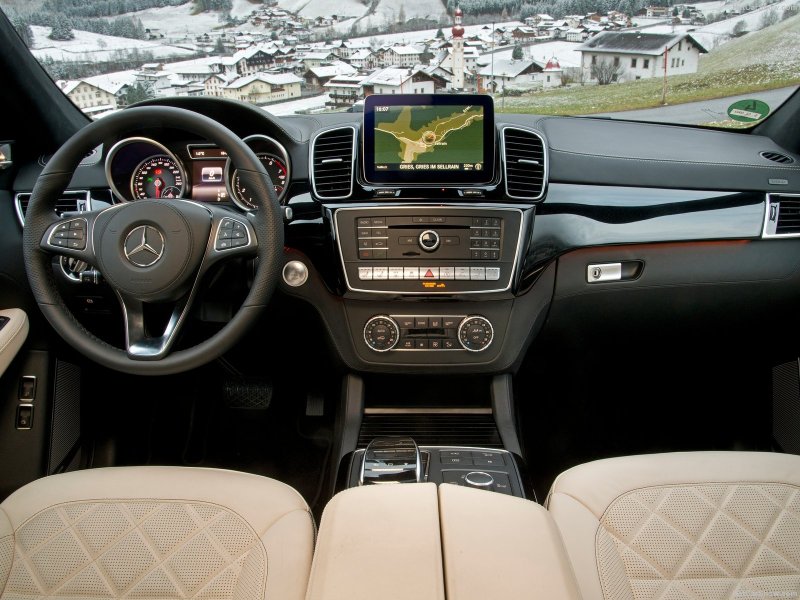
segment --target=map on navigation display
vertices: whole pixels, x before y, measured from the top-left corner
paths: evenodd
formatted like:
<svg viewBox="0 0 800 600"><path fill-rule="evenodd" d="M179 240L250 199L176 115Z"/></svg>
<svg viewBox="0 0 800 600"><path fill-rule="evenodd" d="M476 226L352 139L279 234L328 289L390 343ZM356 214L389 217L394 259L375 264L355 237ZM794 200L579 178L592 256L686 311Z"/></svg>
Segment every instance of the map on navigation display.
<svg viewBox="0 0 800 600"><path fill-rule="evenodd" d="M412 170L416 169L443 170L479 170L483 169L484 151L483 107L471 105L406 106L377 106L375 110L374 139L375 170Z"/></svg>

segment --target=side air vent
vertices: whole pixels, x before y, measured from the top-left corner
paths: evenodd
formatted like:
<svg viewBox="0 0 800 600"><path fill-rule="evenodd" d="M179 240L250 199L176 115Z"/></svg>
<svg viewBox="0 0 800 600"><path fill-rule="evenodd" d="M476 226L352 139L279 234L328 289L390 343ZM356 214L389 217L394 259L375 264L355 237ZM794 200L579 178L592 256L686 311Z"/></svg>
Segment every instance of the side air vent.
<svg viewBox="0 0 800 600"><path fill-rule="evenodd" d="M767 202L765 222L763 237L800 237L800 195L788 194L771 194L767 196Z"/></svg>
<svg viewBox="0 0 800 600"><path fill-rule="evenodd" d="M311 150L312 156L312 187L316 196L323 199L342 199L347 198L352 194L353 188L356 130L352 127L346 127L326 131L318 135L312 142Z"/></svg>
<svg viewBox="0 0 800 600"><path fill-rule="evenodd" d="M530 130L513 127L505 127L502 132L503 156L505 175L506 194L509 198L529 200L537 200L543 198L547 183L547 163L546 150L543 138L538 134Z"/></svg>
<svg viewBox="0 0 800 600"><path fill-rule="evenodd" d="M768 151L760 151L760 156L768 160L782 164L786 164L793 163L794 159L784 154L778 152Z"/></svg>
<svg viewBox="0 0 800 600"><path fill-rule="evenodd" d="M80 212L90 210L91 196L90 192L86 191L66 191L62 195L56 202L55 212L59 215L69 212ZM24 225L25 217L30 199L31 193L20 193L15 196L17 214L20 224Z"/></svg>

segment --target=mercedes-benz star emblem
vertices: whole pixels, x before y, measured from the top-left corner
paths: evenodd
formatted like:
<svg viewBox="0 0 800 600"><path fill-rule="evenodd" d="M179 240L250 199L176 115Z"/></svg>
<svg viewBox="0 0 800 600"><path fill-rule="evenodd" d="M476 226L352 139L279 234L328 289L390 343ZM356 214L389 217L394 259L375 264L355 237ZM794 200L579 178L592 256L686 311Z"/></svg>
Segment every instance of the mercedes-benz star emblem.
<svg viewBox="0 0 800 600"><path fill-rule="evenodd" d="M135 266L143 268L152 266L162 258L165 247L165 241L163 235L157 228L147 225L140 225L132 230L126 237L124 245L124 253L129 262Z"/></svg>

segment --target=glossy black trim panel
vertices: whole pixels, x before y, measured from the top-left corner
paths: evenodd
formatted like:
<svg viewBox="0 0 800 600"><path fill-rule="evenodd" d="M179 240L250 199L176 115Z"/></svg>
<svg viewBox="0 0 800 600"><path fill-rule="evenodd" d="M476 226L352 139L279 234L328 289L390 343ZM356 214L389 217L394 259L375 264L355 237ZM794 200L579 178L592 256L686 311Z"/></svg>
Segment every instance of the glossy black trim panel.
<svg viewBox="0 0 800 600"><path fill-rule="evenodd" d="M567 251L578 248L616 244L731 239L754 239L760 237L765 207L765 195L759 192L702 192L678 190L551 184L547 199L537 207L535 222L525 262L526 274Z"/></svg>

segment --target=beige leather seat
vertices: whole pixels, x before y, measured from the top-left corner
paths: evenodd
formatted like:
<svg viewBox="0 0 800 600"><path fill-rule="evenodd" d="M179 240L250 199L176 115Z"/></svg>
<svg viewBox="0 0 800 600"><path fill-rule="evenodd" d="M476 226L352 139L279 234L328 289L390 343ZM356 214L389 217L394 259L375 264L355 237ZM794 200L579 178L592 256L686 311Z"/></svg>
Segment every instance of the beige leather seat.
<svg viewBox="0 0 800 600"><path fill-rule="evenodd" d="M30 600L38 598L104 599L125 598L142 600L191 598L221 600L302 599L305 595L313 549L315 524L305 502L297 492L282 483L255 475L223 470L168 467L122 467L87 470L44 478L23 487L0 504L0 597L4 600Z"/></svg>
<svg viewBox="0 0 800 600"><path fill-rule="evenodd" d="M800 599L800 455L735 452L705 452L648 455L602 460L576 467L561 474L554 483L546 504L559 527L578 580L583 600Z"/></svg>

